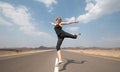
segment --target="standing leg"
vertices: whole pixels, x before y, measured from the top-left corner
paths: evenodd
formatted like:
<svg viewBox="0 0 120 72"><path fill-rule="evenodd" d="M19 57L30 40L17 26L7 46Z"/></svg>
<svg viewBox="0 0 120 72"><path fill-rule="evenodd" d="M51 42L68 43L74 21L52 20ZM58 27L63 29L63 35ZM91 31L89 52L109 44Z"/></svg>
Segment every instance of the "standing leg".
<svg viewBox="0 0 120 72"><path fill-rule="evenodd" d="M60 63L61 62L62 62L61 52L60 48L62 43L64 39L65 38L58 38L57 46L56 46L58 58Z"/></svg>
<svg viewBox="0 0 120 72"><path fill-rule="evenodd" d="M62 59L61 50L59 50L58 52L57 50L58 60L60 64L62 61Z"/></svg>

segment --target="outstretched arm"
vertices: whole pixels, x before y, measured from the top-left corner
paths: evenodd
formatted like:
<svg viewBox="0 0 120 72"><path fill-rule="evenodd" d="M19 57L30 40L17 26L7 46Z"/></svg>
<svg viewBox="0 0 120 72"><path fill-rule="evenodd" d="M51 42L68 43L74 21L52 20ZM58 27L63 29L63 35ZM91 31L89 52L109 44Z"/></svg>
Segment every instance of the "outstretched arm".
<svg viewBox="0 0 120 72"><path fill-rule="evenodd" d="M79 21L74 21L72 22L61 22L61 25L73 24L74 23L79 23Z"/></svg>
<svg viewBox="0 0 120 72"><path fill-rule="evenodd" d="M49 23L53 26L56 26L56 24L52 22Z"/></svg>

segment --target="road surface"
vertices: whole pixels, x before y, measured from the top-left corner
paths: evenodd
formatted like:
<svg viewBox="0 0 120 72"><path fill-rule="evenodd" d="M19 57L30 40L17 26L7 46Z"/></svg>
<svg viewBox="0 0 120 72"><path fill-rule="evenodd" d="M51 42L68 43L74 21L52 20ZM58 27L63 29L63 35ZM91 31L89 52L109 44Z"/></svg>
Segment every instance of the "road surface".
<svg viewBox="0 0 120 72"><path fill-rule="evenodd" d="M46 51L48 52L43 52L22 56L15 56L7 58L0 58L0 72L54 72L55 64L55 60L57 56L55 51ZM70 52L62 51L62 54L64 63L60 65L59 66L59 71L57 72L120 72L120 61L99 57L92 56L88 55L81 54Z"/></svg>

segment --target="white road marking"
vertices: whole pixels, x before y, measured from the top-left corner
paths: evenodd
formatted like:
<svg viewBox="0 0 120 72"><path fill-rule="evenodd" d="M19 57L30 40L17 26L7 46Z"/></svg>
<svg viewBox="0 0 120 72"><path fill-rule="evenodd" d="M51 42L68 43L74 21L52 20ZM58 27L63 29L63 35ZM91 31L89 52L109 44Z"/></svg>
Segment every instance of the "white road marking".
<svg viewBox="0 0 120 72"><path fill-rule="evenodd" d="M59 72L58 62L58 58L56 58L55 63L54 72Z"/></svg>

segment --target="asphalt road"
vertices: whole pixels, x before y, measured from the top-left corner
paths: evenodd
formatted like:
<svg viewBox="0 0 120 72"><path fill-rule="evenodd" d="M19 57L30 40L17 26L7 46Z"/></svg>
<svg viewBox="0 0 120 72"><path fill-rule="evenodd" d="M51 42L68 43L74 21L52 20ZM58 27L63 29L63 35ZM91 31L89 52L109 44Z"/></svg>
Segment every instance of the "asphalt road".
<svg viewBox="0 0 120 72"><path fill-rule="evenodd" d="M88 55L81 54L75 53L70 52L62 51L62 54L64 63L60 65L59 66L59 72L120 72L120 61L104 58L100 57L96 57ZM29 55L21 56L12 57L8 58L3 58L5 59L0 58L0 72L54 72L55 62L55 60L57 56L56 57L56 52L54 51L49 51L47 52L43 52Z"/></svg>
<svg viewBox="0 0 120 72"><path fill-rule="evenodd" d="M0 60L0 72L54 72L54 67L55 59L56 55L54 51L47 51L49 52L44 52L33 54L22 56L10 57L5 59L5 58Z"/></svg>

